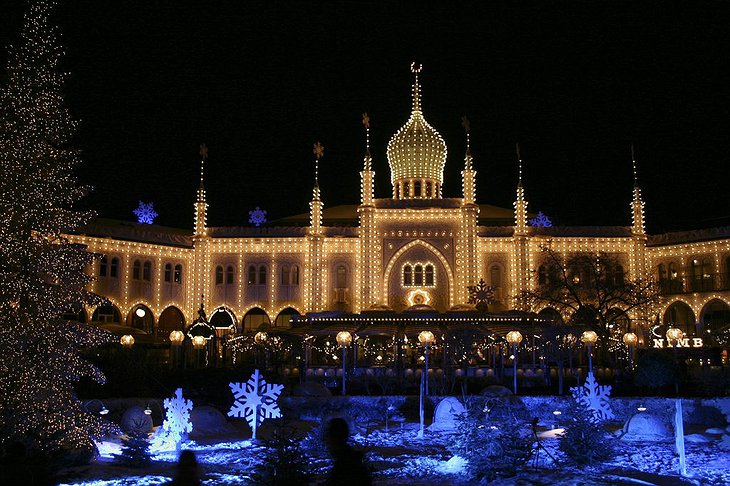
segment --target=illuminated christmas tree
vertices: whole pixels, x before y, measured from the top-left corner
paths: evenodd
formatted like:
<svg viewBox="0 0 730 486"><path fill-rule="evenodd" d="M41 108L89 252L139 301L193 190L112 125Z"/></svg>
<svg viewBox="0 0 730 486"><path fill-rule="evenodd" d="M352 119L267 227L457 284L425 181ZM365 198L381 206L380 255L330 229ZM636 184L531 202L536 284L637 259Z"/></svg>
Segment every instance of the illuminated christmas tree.
<svg viewBox="0 0 730 486"><path fill-rule="evenodd" d="M78 186L73 170L80 161L79 152L68 146L77 125L64 105L62 90L65 75L58 70L63 51L58 42L56 29L48 20L54 4L47 1L32 1L26 14L18 42L9 49L6 83L0 87L0 357L0 446L19 440L32 448L53 456L72 450L76 457L88 456L95 449L92 438L110 429L101 419L86 412L74 393L73 383L85 376L103 383L103 374L80 356L80 351L110 341L110 335L99 329L63 319L65 313L101 303L101 299L85 289L91 278L83 272L94 258L93 254L63 238L62 233L72 232L93 217L92 212L74 211L71 206L86 193L86 188Z"/></svg>

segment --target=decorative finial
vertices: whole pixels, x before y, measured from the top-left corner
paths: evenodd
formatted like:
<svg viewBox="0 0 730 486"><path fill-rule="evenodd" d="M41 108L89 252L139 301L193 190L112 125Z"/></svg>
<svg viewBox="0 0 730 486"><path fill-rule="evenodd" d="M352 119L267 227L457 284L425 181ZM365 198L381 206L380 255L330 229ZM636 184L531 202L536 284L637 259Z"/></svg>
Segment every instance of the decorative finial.
<svg viewBox="0 0 730 486"><path fill-rule="evenodd" d="M370 156L370 120L369 116L366 111L362 116L362 123L365 128L366 134L366 156L369 160ZM368 169L369 171L369 166Z"/></svg>
<svg viewBox="0 0 730 486"><path fill-rule="evenodd" d="M318 140L313 146L313 153L316 157L315 166L315 186L317 187L319 186L318 182L319 160L323 156L324 152L324 148Z"/></svg>
<svg viewBox="0 0 730 486"><path fill-rule="evenodd" d="M203 188L204 176L204 163L206 159L207 161L208 155L208 149L207 144L203 143L200 145L200 149L199 153L201 157L200 176L200 187Z"/></svg>
<svg viewBox="0 0 730 486"><path fill-rule="evenodd" d="M632 164L634 180L634 185L638 187L638 177L637 168L634 149L634 145L635 144L631 143L631 152Z"/></svg>
<svg viewBox="0 0 730 486"><path fill-rule="evenodd" d="M413 98L413 112L420 112L421 109L420 104L420 87L418 79L418 75L422 70L422 64L417 64L414 62L411 63L411 72L414 73Z"/></svg>
<svg viewBox="0 0 730 486"><path fill-rule="evenodd" d="M518 161L518 185L521 186L522 184L522 162L520 150L519 143L516 143L516 153Z"/></svg>
<svg viewBox="0 0 730 486"><path fill-rule="evenodd" d="M461 124L465 131L466 137L466 155L469 156L471 155L470 150L470 123L469 119L465 116L462 116L461 120L463 120Z"/></svg>

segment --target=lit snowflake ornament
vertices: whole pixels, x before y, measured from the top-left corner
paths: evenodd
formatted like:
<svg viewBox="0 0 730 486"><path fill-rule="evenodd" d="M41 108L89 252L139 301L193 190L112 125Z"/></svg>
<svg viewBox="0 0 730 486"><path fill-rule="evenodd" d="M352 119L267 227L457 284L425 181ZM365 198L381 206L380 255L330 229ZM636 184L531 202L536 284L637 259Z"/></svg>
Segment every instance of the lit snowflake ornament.
<svg viewBox="0 0 730 486"><path fill-rule="evenodd" d="M609 400L611 389L611 385L599 385L594 376L593 372L589 372L583 386L577 387L571 387L572 394L575 400L592 411L596 419L601 421L613 419L614 415L610 406Z"/></svg>
<svg viewBox="0 0 730 486"><path fill-rule="evenodd" d="M545 214L540 211L535 218L529 220L530 225L534 227L552 227L553 225L551 221Z"/></svg>
<svg viewBox="0 0 730 486"><path fill-rule="evenodd" d="M230 387L234 396L234 402L227 416L245 418L252 430L252 436L255 440L258 426L266 419L282 417L277 402L278 398L285 386L278 384L267 384L257 368L246 383L229 383Z"/></svg>
<svg viewBox="0 0 730 486"><path fill-rule="evenodd" d="M148 203L144 203L143 201L139 201L139 206L132 212L137 216L139 224L153 224L154 220L158 215L158 213L154 211L153 204L152 202Z"/></svg>
<svg viewBox="0 0 730 486"><path fill-rule="evenodd" d="M172 398L165 399L163 403L166 412L166 416L161 428L161 436L178 444L181 442L185 434L191 432L193 427L190 418L190 412L193 407L193 402L182 397L182 388L178 388Z"/></svg>
<svg viewBox="0 0 730 486"><path fill-rule="evenodd" d="M477 286L468 286L469 297L468 302L470 304L475 304L477 308L483 308L494 302L494 287L487 285L481 278Z"/></svg>
<svg viewBox="0 0 730 486"><path fill-rule="evenodd" d="M266 223L267 219L266 217L267 211L262 209L258 206L253 210L249 212L249 223L253 224L257 227L262 224Z"/></svg>

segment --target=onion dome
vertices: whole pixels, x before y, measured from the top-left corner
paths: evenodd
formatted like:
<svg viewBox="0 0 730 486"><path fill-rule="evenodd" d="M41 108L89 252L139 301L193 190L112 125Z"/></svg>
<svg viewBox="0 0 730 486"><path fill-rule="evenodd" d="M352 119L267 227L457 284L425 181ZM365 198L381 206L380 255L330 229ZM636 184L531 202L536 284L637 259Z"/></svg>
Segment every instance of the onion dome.
<svg viewBox="0 0 730 486"><path fill-rule="evenodd" d="M446 144L441 136L424 118L421 110L420 89L418 77L422 67L412 64L411 69L414 74L413 97L413 106L411 115L406 124L396 132L388 143L387 156L391 171L391 180L393 185L394 197L398 199L421 198L435 198L440 197L443 178L443 171L447 155Z"/></svg>

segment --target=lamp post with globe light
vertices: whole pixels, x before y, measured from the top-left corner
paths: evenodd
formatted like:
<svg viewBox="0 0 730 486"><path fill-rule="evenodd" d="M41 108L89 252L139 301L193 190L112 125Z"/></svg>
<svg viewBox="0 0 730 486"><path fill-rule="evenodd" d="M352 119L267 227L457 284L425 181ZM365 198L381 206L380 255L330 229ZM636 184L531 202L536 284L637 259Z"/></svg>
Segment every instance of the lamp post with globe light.
<svg viewBox="0 0 730 486"><path fill-rule="evenodd" d="M678 367L677 347L680 341L683 339L684 335L682 330L678 328L674 327L669 327L666 332L666 336L667 340L672 344L675 361ZM677 376L675 384L675 392L678 394L679 385L678 376Z"/></svg>
<svg viewBox="0 0 730 486"><path fill-rule="evenodd" d="M268 358L266 350L266 346L268 338L268 334L263 331L258 331L254 336L254 342L260 347L260 352L259 356L263 355L264 359L263 360L263 366L266 370L268 366ZM260 361L259 357L256 361Z"/></svg>
<svg viewBox="0 0 730 486"><path fill-rule="evenodd" d="M180 348L184 340L185 336L183 332L179 330L172 330L169 335L169 339L174 350L173 353L173 368L179 364L179 356Z"/></svg>
<svg viewBox="0 0 730 486"><path fill-rule="evenodd" d="M120 344L125 348L130 349L132 348L135 342L134 336L127 334L120 337Z"/></svg>
<svg viewBox="0 0 730 486"><path fill-rule="evenodd" d="M347 348L352 342L352 336L350 332L346 331L340 331L336 336L336 340L342 349L342 396L346 395L346 358Z"/></svg>
<svg viewBox="0 0 730 486"><path fill-rule="evenodd" d="M629 362L629 371L632 371L633 367L633 355L634 347L638 341L637 335L632 332L628 332L623 335L623 343L627 346L628 350Z"/></svg>
<svg viewBox="0 0 730 486"><path fill-rule="evenodd" d="M512 346L513 358L513 392L516 396L517 392L517 349L523 338L522 334L518 331L514 330L507 333L506 338L507 342Z"/></svg>
<svg viewBox="0 0 730 486"><path fill-rule="evenodd" d="M207 341L204 336L199 335L197 336L193 336L191 341L194 349L197 350L197 355L198 367L201 367L201 361L202 350L206 347Z"/></svg>
<svg viewBox="0 0 730 486"><path fill-rule="evenodd" d="M424 394L428 394L428 368L429 348L435 341L435 336L431 331L426 330L419 333L418 338L419 342L424 346L424 370L421 377L420 396L420 428L417 436L421 439L424 435Z"/></svg>
<svg viewBox="0 0 730 486"><path fill-rule="evenodd" d="M592 351L593 347L597 341L598 337L597 333L591 330L587 330L582 333L580 340L586 345L588 353L589 365L589 374L593 374L592 357Z"/></svg>

